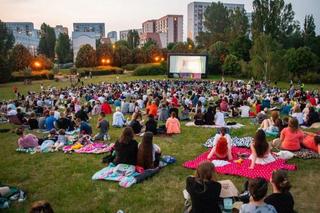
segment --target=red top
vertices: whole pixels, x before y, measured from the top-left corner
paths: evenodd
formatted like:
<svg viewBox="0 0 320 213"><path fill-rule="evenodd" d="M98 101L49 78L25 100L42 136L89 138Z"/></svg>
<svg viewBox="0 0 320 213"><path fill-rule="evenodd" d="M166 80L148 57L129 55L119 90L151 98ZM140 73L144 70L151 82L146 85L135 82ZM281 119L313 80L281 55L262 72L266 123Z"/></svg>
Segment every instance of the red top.
<svg viewBox="0 0 320 213"><path fill-rule="evenodd" d="M318 144L317 146L314 139L315 135L313 134L307 134L303 141L303 146L317 153L318 153Z"/></svg>
<svg viewBox="0 0 320 213"><path fill-rule="evenodd" d="M285 128L281 131L281 137L279 138L283 138L282 145L281 143L281 148L287 150L292 151L296 151L301 149L300 142L302 142L304 137L304 136L303 132L299 129L298 130L293 132L289 127Z"/></svg>
<svg viewBox="0 0 320 213"><path fill-rule="evenodd" d="M227 153L228 149L228 145L227 141L225 137L221 136L217 142L216 147L216 153L220 156L225 156Z"/></svg>
<svg viewBox="0 0 320 213"><path fill-rule="evenodd" d="M101 106L101 111L105 113L106 114L112 114L112 110L109 104L107 103L103 103Z"/></svg>

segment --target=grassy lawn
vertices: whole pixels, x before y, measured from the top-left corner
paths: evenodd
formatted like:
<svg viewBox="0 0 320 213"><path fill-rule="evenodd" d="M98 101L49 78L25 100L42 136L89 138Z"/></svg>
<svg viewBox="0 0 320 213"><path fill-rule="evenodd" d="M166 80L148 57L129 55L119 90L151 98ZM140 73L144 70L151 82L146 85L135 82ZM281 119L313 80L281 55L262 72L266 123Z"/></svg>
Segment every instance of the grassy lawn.
<svg viewBox="0 0 320 213"><path fill-rule="evenodd" d="M0 182L20 187L28 192L28 199L22 203L15 203L7 212L27 212L32 202L38 200L48 200L56 212L115 212L119 209L129 212L182 212L184 202L182 192L185 186L186 177L195 171L183 168L182 163L195 157L206 150L202 145L208 138L214 134L216 130L188 127L182 126L182 134L176 136L164 138L155 137L154 143L160 146L164 154L171 155L177 157L177 163L165 168L153 178L127 189L119 187L117 183L108 181L92 181L91 178L94 173L104 167L101 161L103 155L86 155L55 153L29 155L15 152L17 137L14 133L0 133L0 153ZM293 187L292 191L295 201L295 209L299 212L315 213L320 211L318 191L320 180L320 167L319 160L303 160L293 159L288 162L298 165L298 170L289 173ZM9 99L14 97L12 88L15 84L23 94L29 90L39 91L41 82L47 86L61 87L70 86L69 82L40 81L27 86L20 83L0 84L0 99ZM96 77L86 80L85 84L105 81L126 81L140 79L142 78L127 75L109 76ZM232 131L232 136L252 136L257 128L246 119L238 119L236 121L246 125L244 128ZM218 179L231 179L241 191L245 178L232 176L218 175ZM118 137L121 131L120 129L111 128L110 133L113 142ZM142 79L162 79L167 77L161 76L149 76ZM98 118L94 117L90 122L95 126ZM0 128L13 127L9 125L2 125ZM306 85L306 88L312 88L316 85ZM282 87L287 87L287 83L281 83ZM211 75L210 79L219 78ZM135 137L140 142L141 138ZM110 121L111 116L107 116Z"/></svg>

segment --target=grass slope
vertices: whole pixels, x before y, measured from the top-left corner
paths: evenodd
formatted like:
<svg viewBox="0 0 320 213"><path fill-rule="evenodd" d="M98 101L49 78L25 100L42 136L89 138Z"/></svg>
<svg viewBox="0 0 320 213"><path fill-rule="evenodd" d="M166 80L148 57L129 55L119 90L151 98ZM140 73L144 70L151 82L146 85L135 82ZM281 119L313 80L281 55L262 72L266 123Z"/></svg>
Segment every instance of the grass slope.
<svg viewBox="0 0 320 213"><path fill-rule="evenodd" d="M176 136L164 138L155 137L154 143L159 144L164 154L168 154L177 157L177 163L167 167L151 179L127 189L119 187L118 183L103 181L92 181L91 178L94 173L105 166L100 162L103 155L86 155L54 153L32 155L15 152L17 137L14 133L0 133L0 166L0 182L20 187L28 192L28 199L22 203L15 203L7 212L27 212L32 202L45 199L49 201L56 212L115 212L119 209L132 213L139 212L182 212L183 204L182 190L185 186L185 180L188 175L192 175L195 171L182 168L182 163L195 157L206 150L202 145L210 136L214 134L216 130L182 126L182 134ZM298 212L320 212L318 191L320 179L320 167L319 160L301 160L295 159L288 162L298 165L298 170L289 174L293 185L292 192L296 203L295 207ZM237 121L246 125L244 128L232 131L232 136L253 136L257 127L253 125L247 120L238 118ZM90 82L125 80L125 81L142 78L123 75L118 80L116 76L96 77ZM0 99L13 97L12 90L13 84L0 85ZM231 179L240 191L245 178L232 176L218 175L218 179ZM40 83L27 86L15 83L22 92L29 90L39 91ZM112 142L119 136L121 129L111 128ZM63 88L67 84L45 81L44 84ZM98 118L94 117L90 122L95 126ZM144 79L165 78L161 77L148 77ZM9 125L2 125L1 128L13 127ZM141 138L135 137L140 142Z"/></svg>

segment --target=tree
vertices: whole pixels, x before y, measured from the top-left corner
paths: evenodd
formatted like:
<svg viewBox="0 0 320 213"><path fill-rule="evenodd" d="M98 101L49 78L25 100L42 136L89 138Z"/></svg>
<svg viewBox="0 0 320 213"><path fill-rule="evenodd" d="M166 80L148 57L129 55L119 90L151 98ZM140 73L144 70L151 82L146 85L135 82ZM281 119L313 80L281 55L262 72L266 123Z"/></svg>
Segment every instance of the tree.
<svg viewBox="0 0 320 213"><path fill-rule="evenodd" d="M10 54L9 59L10 63L10 67L12 71L17 71L22 70L30 65L32 60L32 56L28 49L22 45L20 44L16 44L18 45L15 45Z"/></svg>
<svg viewBox="0 0 320 213"><path fill-rule="evenodd" d="M154 40L150 38L149 38L146 43L142 46L142 49L147 49L151 46L154 45L158 46L157 42ZM173 44L174 46L174 43L170 43Z"/></svg>
<svg viewBox="0 0 320 213"><path fill-rule="evenodd" d="M229 54L225 59L222 69L223 69L224 74L236 74L241 72L241 66L239 62L237 57L231 54Z"/></svg>
<svg viewBox="0 0 320 213"><path fill-rule="evenodd" d="M65 63L70 62L72 61L71 50L70 44L70 40L68 35L64 33L60 33L55 47L55 51L57 55L58 61L60 63Z"/></svg>
<svg viewBox="0 0 320 213"><path fill-rule="evenodd" d="M306 15L304 21L303 36L305 40L311 37L315 37L316 35L315 30L316 26L314 22L314 18L313 15Z"/></svg>
<svg viewBox="0 0 320 213"><path fill-rule="evenodd" d="M111 64L113 60L113 49L111 44L103 43L105 44L100 44L96 51L96 54L97 64L101 64L102 60L107 60L111 61L108 63Z"/></svg>
<svg viewBox="0 0 320 213"><path fill-rule="evenodd" d="M307 69L315 67L317 64L318 57L308 48L306 47L300 47L302 48L294 49L288 49L284 57L284 61L286 62L288 71L294 75L300 78L301 75L304 74Z"/></svg>
<svg viewBox="0 0 320 213"><path fill-rule="evenodd" d="M130 49L127 46L123 45L116 45L116 47L114 51L113 58L113 64L117 66L121 66L132 63L132 57Z"/></svg>
<svg viewBox="0 0 320 213"><path fill-rule="evenodd" d="M291 4L285 4L284 0L253 0L253 21L252 28L253 36L256 37L261 33L270 34L273 39L277 39L282 41L289 35L297 29L298 25L294 18L294 12Z"/></svg>
<svg viewBox="0 0 320 213"><path fill-rule="evenodd" d="M270 35L266 35L262 34L260 35L254 39L254 43L250 53L252 59L251 64L254 77L260 78L263 76L264 80L267 80L270 76L270 72L271 74L270 68L276 58L274 57L274 53L275 51L280 49L280 47L279 43L274 40Z"/></svg>
<svg viewBox="0 0 320 213"><path fill-rule="evenodd" d="M38 51L40 54L44 54L47 57L51 59L54 59L55 55L55 47L56 39L54 29L48 25L44 23L41 26L40 35L40 39L39 44Z"/></svg>
<svg viewBox="0 0 320 213"><path fill-rule="evenodd" d="M244 9L237 8L236 10L230 10L229 13L229 18L230 26L228 30L229 34L229 41L231 41L239 37L245 37L248 33L249 26L248 19L248 18Z"/></svg>
<svg viewBox="0 0 320 213"><path fill-rule="evenodd" d="M147 57L145 51L141 48L136 48L132 50L133 63L136 64L147 63Z"/></svg>
<svg viewBox="0 0 320 213"><path fill-rule="evenodd" d="M229 49L230 53L237 57L237 58L242 59L245 61L249 61L250 59L250 50L252 46L252 42L249 38L248 36L240 36L230 41L229 45Z"/></svg>
<svg viewBox="0 0 320 213"><path fill-rule="evenodd" d="M92 46L91 46L88 44L84 45L83 45L78 52L76 58L76 67L94 67L96 64L96 53Z"/></svg>
<svg viewBox="0 0 320 213"><path fill-rule="evenodd" d="M5 82L9 80L11 76L11 70L9 64L9 52L11 48L12 48L15 41L14 38L13 34L8 30L5 23L0 20L0 82Z"/></svg>
<svg viewBox="0 0 320 213"><path fill-rule="evenodd" d="M153 63L157 57L159 58L163 57L163 53L161 49L156 45L151 45L146 49L147 61L149 63Z"/></svg>
<svg viewBox="0 0 320 213"><path fill-rule="evenodd" d="M221 41L217 41L217 42L210 46L209 51L210 60L209 60L212 64L215 69L220 70L221 70L221 66L222 66L225 60L225 58L228 54L228 51L226 43Z"/></svg>
<svg viewBox="0 0 320 213"><path fill-rule="evenodd" d="M127 35L128 39L127 38L128 42L128 46L130 49L134 49L134 48L138 47L138 46L140 43L140 39L138 31L134 30L130 30L128 33L128 37Z"/></svg>

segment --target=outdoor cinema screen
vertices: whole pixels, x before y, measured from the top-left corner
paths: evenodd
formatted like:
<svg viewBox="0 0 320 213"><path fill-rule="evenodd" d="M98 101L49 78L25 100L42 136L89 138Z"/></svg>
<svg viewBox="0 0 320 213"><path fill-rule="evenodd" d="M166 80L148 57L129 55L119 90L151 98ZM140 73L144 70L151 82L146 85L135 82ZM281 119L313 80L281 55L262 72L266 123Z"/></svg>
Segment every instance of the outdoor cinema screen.
<svg viewBox="0 0 320 213"><path fill-rule="evenodd" d="M207 71L207 55L189 55L171 54L167 57L169 58L168 71L169 69L168 75L169 77L188 78L201 78L206 77Z"/></svg>

